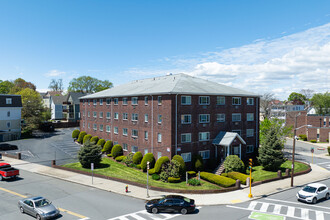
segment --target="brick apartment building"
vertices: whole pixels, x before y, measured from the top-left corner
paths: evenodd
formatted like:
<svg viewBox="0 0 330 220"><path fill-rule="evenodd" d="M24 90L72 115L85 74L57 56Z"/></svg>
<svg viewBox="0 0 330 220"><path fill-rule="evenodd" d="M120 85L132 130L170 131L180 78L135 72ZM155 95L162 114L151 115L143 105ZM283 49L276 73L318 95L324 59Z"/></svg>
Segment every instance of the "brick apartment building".
<svg viewBox="0 0 330 220"><path fill-rule="evenodd" d="M307 136L307 140L309 141L311 140L315 140L319 142L328 142L329 139L330 141L330 115L324 115L308 114L307 111L300 111L296 112L288 112L286 115L286 125L288 126L292 126L294 127L295 118L297 118L297 133L296 131L297 136L304 134Z"/></svg>
<svg viewBox="0 0 330 220"><path fill-rule="evenodd" d="M178 74L135 81L80 98L80 109L81 115L80 130L92 135L112 141L121 145L126 153L139 151L143 153L152 152L157 160L161 156L172 157L177 154L181 155L186 162L190 162L194 154L200 154L205 160L212 159L223 160L228 154L236 154L243 160L253 155L259 145L259 96L255 94L202 79L193 77L183 74Z"/></svg>

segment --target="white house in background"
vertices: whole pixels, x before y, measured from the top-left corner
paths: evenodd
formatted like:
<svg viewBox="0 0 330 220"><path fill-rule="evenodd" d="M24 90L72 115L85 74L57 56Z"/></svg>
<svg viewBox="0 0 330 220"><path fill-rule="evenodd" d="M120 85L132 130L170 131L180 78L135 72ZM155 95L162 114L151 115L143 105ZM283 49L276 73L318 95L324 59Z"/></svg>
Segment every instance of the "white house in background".
<svg viewBox="0 0 330 220"><path fill-rule="evenodd" d="M51 112L51 119L54 120L59 120L66 119L66 115L64 115L63 110L65 110L63 104L67 99L67 96L58 96L54 95L56 96L51 96L50 100Z"/></svg>
<svg viewBox="0 0 330 220"><path fill-rule="evenodd" d="M40 93L41 96L43 100L43 106L50 109L51 107L51 97L54 96L62 96L62 92L60 91L48 91L45 93Z"/></svg>
<svg viewBox="0 0 330 220"><path fill-rule="evenodd" d="M19 139L21 135L21 114L22 104L21 97L20 95L16 95L0 94L0 142L4 141L8 141L15 140Z"/></svg>

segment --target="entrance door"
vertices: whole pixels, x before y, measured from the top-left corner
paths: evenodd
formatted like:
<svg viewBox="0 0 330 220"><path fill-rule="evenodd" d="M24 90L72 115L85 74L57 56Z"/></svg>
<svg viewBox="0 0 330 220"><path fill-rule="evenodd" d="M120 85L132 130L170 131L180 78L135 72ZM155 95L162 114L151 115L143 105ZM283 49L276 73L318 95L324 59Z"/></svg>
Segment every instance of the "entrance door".
<svg viewBox="0 0 330 220"><path fill-rule="evenodd" d="M238 156L240 159L240 147L238 146L233 146L233 154Z"/></svg>

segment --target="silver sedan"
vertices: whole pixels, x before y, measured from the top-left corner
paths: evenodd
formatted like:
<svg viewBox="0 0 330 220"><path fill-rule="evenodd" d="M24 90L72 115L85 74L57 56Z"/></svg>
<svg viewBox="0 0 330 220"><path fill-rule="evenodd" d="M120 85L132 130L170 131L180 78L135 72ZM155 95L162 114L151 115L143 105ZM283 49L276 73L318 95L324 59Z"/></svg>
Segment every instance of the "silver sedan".
<svg viewBox="0 0 330 220"><path fill-rule="evenodd" d="M27 198L20 200L19 199L18 206L19 208L21 213L26 213L33 216L34 217L39 220L48 219L54 218L60 214L60 211L48 200L43 197L30 197L32 198Z"/></svg>

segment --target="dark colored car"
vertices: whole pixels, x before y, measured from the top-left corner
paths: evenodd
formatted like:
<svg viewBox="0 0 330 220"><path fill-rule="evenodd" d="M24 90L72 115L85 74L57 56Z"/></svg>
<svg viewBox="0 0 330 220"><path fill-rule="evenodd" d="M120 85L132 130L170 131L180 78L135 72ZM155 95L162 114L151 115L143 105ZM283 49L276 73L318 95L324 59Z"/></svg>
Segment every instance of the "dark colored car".
<svg viewBox="0 0 330 220"><path fill-rule="evenodd" d="M167 196L162 197L164 198L157 199L153 199L147 202L145 205L146 210L155 214L159 212L179 212L183 214L190 213L195 211L195 201L192 199L177 195L169 195Z"/></svg>
<svg viewBox="0 0 330 220"><path fill-rule="evenodd" d="M7 143L3 143L1 144L0 145L0 151L16 150L19 148L15 145L12 145Z"/></svg>

